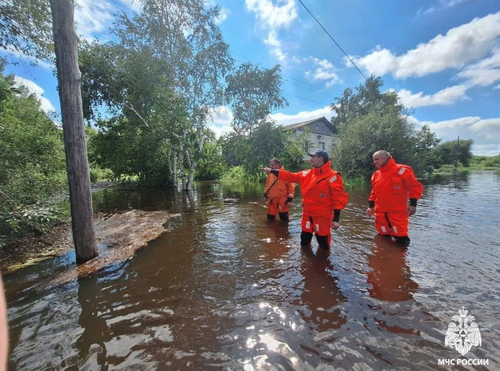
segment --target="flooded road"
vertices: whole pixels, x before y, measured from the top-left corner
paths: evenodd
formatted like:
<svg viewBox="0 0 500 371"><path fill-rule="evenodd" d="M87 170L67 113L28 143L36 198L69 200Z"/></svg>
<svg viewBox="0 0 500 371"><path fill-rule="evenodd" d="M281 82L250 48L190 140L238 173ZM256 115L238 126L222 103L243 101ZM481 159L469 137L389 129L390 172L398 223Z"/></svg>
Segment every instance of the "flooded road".
<svg viewBox="0 0 500 371"><path fill-rule="evenodd" d="M267 221L262 195L262 186L228 185L201 183L191 198L176 197L165 191L127 191L114 188L94 194L94 210L104 212L134 208L149 210L166 210L181 214L166 223L166 232L129 261L111 266L92 276L41 291L32 290L38 283L73 267L74 254L4 277L7 292L12 352L8 370L396 370L500 370L500 364L500 231L500 174L493 172L472 172L425 181L425 193L410 224L411 246L406 250L396 247L384 238L376 237L372 220L365 216L369 188L349 188L350 203L341 216L341 229L333 236L331 253L316 250L318 245L313 238L313 253L300 249L300 201L298 196L291 212L291 222ZM445 347L445 335L449 324L462 306L470 312L481 333L481 346L474 346L463 358L455 348ZM442 366L440 360L469 360L467 366Z"/></svg>

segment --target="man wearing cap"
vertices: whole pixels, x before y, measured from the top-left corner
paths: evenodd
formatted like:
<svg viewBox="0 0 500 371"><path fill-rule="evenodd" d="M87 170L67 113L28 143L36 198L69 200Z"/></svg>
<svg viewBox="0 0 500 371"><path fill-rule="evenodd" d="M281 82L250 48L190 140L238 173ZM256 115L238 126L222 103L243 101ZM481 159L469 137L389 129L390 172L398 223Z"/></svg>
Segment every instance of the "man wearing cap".
<svg viewBox="0 0 500 371"><path fill-rule="evenodd" d="M318 149L314 153L310 153L312 169L294 173L283 170L279 170L268 168L262 168L263 171L276 175L278 179L301 184L300 185L303 201L302 200L303 212L301 224L302 229L301 238L301 246L309 246L314 232L319 245L324 250L329 250L331 241L331 229L337 230L340 226L339 222L340 212L347 204L348 198L348 194L344 192L343 182L340 173L332 170L327 151L323 149Z"/></svg>
<svg viewBox="0 0 500 371"><path fill-rule="evenodd" d="M417 201L421 196L423 192L423 186L416 178L410 166L397 164L387 150L379 150L373 154L373 162L377 170L373 175L371 179L372 189L369 199L369 205L366 212L368 216L375 216L375 226L378 234L391 237L394 241L403 245L409 245L410 241L408 234L409 216L413 215L416 211Z"/></svg>
<svg viewBox="0 0 500 371"><path fill-rule="evenodd" d="M284 180L279 180L277 176L271 173L269 173L266 181L264 195L267 202L267 220L274 220L277 214L279 213L279 219L285 221L289 221L289 215L288 208L291 204L293 200L295 191L295 184ZM279 159L273 158L270 162L270 169L284 170Z"/></svg>

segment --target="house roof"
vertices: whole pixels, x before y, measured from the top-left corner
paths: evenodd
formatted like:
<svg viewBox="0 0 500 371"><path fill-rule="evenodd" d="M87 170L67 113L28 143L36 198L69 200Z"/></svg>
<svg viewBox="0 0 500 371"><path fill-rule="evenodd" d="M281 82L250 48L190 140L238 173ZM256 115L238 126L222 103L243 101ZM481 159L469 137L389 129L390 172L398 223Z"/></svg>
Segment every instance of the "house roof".
<svg viewBox="0 0 500 371"><path fill-rule="evenodd" d="M289 131L298 129L298 128L306 126L316 122L320 121L326 125L334 134L337 134L337 131L333 125L324 117L325 116L321 117L306 121L293 124L284 126L282 128L283 131Z"/></svg>

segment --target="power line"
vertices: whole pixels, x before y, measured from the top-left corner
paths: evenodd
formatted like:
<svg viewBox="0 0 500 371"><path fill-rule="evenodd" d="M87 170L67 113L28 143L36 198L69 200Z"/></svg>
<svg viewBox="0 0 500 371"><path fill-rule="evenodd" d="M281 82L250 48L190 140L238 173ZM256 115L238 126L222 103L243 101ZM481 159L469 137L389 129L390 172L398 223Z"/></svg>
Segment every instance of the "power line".
<svg viewBox="0 0 500 371"><path fill-rule="evenodd" d="M325 106L329 106L332 104L328 103L324 103L312 100L295 95L295 94L284 91L282 92L285 94L287 94L299 99L305 100L311 102L320 104Z"/></svg>
<svg viewBox="0 0 500 371"><path fill-rule="evenodd" d="M362 76L367 80L366 76L364 75L354 62L349 56L335 40L323 26L304 4L302 0L298 0L301 4L306 10L320 26L324 31L337 46L344 54L355 67Z"/></svg>
<svg viewBox="0 0 500 371"><path fill-rule="evenodd" d="M303 81L297 79L286 74L282 73L282 76L289 78L284 80L286 81L293 85L297 86L301 88L315 92L315 93L324 95L328 97L332 97L330 96L332 95L324 93L320 90L323 90L319 88L318 87ZM262 65L259 63L249 58L238 53L233 50L231 50L232 53L244 58L258 65ZM289 79L294 80L302 84L310 87L311 88L307 88L303 86L299 85L288 80ZM236 60L242 62L240 59L234 58ZM264 68L262 67L257 67L262 70Z"/></svg>

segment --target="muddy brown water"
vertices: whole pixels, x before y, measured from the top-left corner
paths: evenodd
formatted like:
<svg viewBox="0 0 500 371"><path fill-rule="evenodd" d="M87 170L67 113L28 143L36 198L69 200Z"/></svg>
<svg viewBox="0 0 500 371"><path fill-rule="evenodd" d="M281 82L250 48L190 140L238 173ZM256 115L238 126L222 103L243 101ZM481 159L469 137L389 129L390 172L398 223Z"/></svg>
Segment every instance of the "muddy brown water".
<svg viewBox="0 0 500 371"><path fill-rule="evenodd" d="M267 221L262 201L262 186L224 185L217 183L200 183L191 197L176 196L167 191L107 189L94 194L94 210L105 212L120 209L167 210L181 215L167 222L165 233L127 262L110 266L96 274L41 291L33 290L38 284L73 267L74 254L52 260L5 277L11 342L10 370L403 370L500 370L500 231L500 174L496 172L471 172L424 181L425 193L410 224L411 246L405 251L376 236L372 221L364 215L369 188L351 188L349 206L341 215L341 228L334 236L331 254L317 253L314 239L312 253L299 248L301 200L296 198L289 223ZM462 357L455 348L444 346L447 328L462 307L469 311L480 331L481 343ZM446 361L470 364L444 367L438 363Z"/></svg>

